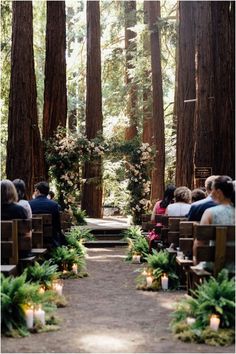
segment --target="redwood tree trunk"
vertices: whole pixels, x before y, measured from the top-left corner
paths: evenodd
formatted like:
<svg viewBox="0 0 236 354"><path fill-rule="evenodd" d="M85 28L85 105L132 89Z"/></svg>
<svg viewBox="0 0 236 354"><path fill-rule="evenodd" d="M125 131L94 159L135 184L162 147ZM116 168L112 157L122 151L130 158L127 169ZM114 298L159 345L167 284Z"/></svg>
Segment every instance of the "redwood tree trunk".
<svg viewBox="0 0 236 354"><path fill-rule="evenodd" d="M186 100L196 99L195 78L195 8L199 5L192 1L179 1L179 26L177 60L177 73L175 101L175 107L177 127L176 160L176 185L179 186L183 185L193 188L193 150L194 144L192 131L194 122L195 102L183 102Z"/></svg>
<svg viewBox="0 0 236 354"><path fill-rule="evenodd" d="M36 85L34 65L33 40L32 5L32 1L12 1L13 11L12 39L11 62L11 71L10 88L9 107L8 130L7 157L6 171L8 179L22 178L26 184L27 196L31 198L35 181L43 178L43 160L40 136L38 125L36 95Z"/></svg>
<svg viewBox="0 0 236 354"><path fill-rule="evenodd" d="M144 143L148 143L153 146L153 122L152 113L151 100L150 100L152 92L151 91L151 84L149 87L147 80L149 80L150 74L150 70L146 69L144 74L143 95L143 141ZM147 31L145 34L143 40L143 54L147 61L149 60L150 56L150 37ZM148 6L147 1L144 1L143 7L144 9L144 24L148 25Z"/></svg>
<svg viewBox="0 0 236 354"><path fill-rule="evenodd" d="M67 107L66 74L66 61L65 57L66 45L65 9L65 1L47 1L47 15L46 38L46 50L45 73L44 102L43 125L43 138L46 139L51 138L59 125L66 127Z"/></svg>
<svg viewBox="0 0 236 354"><path fill-rule="evenodd" d="M103 120L102 115L102 101L101 78L101 60L100 37L100 14L99 1L87 1L87 85L86 108L86 134L89 139L95 138L98 132L102 132L102 124ZM89 217L102 218L102 163L101 159L97 159L85 163L84 174L86 181L83 187L82 200L82 209L86 210Z"/></svg>
<svg viewBox="0 0 236 354"><path fill-rule="evenodd" d="M153 107L152 111L153 115L153 127L154 143L156 147L156 151L155 164L153 169L152 178L152 188L151 199L154 203L154 201L163 197L164 191L165 160L165 150L164 127L163 95L162 83L161 62L160 41L159 30L157 24L158 17L160 17L160 1L147 1L150 33L151 53L152 82L152 87Z"/></svg>
<svg viewBox="0 0 236 354"><path fill-rule="evenodd" d="M214 118L214 151L213 170L215 174L225 174L235 178L235 148L234 144L235 140L235 11L235 2L223 1L211 2L212 16L212 21L214 30L213 43L213 50L214 60L213 64L214 76L214 101L215 105Z"/></svg>
<svg viewBox="0 0 236 354"><path fill-rule="evenodd" d="M125 39L126 61L126 73L127 97L127 116L129 120L129 126L127 127L125 136L127 140L133 139L137 134L137 118L136 109L137 99L136 86L133 78L131 78L129 71L134 68L132 61L135 56L136 48L136 43L132 40L136 37L136 33L129 28L136 25L136 1L124 1L125 17Z"/></svg>
<svg viewBox="0 0 236 354"><path fill-rule="evenodd" d="M212 34L211 11L211 2L208 1L204 2L202 1L197 4L196 11L196 88L196 105L194 129L195 142L194 153L194 163L195 167L213 167L214 134L213 121L214 98L213 81L213 69L212 46Z"/></svg>

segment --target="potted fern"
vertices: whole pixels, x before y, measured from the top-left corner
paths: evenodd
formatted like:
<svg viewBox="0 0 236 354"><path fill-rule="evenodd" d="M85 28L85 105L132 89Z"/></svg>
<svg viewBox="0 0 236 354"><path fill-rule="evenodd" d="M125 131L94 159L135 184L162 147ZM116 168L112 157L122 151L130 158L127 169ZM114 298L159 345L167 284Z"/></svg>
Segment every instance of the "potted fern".
<svg viewBox="0 0 236 354"><path fill-rule="evenodd" d="M40 264L36 261L33 266L29 266L25 271L27 281L38 283L43 286L46 290L51 288L51 283L58 278L60 273L58 271L57 273L58 267L58 265L52 263L52 260L47 260Z"/></svg>
<svg viewBox="0 0 236 354"><path fill-rule="evenodd" d="M149 246L147 240L142 236L137 236L136 238L132 239L130 239L129 244L129 248L128 253L126 259L126 260L130 261L131 259L132 261L133 255L140 255L140 260L141 262L145 260L145 258L148 254L149 250Z"/></svg>
<svg viewBox="0 0 236 354"><path fill-rule="evenodd" d="M183 341L202 342L212 345L228 345L234 343L235 310L235 283L234 279L229 279L227 270L223 269L218 275L217 278L212 277L207 281L205 280L202 285L198 285L197 290L193 293L194 297L185 298L177 307L175 311L172 315L171 327L177 338ZM210 319L213 314L217 315L220 320L220 327L218 331L213 330L210 326ZM187 318L190 316L196 320L193 323L189 325Z"/></svg>
<svg viewBox="0 0 236 354"><path fill-rule="evenodd" d="M175 269L175 262L173 258L169 254L166 250L162 250L158 252L155 250L153 250L153 253L146 256L147 266L147 272L152 275L153 279L153 283L151 287L148 287L153 290L157 290L161 288L161 279L163 275L168 275L168 289L176 289L179 284L179 280L176 274ZM137 277L137 287L140 289L146 289L146 284L145 273Z"/></svg>
<svg viewBox="0 0 236 354"><path fill-rule="evenodd" d="M65 236L66 236L67 242L69 238L73 238L77 240L82 242L87 241L94 240L94 238L92 234L91 235L91 230L87 228L79 226L74 226L67 232Z"/></svg>
<svg viewBox="0 0 236 354"><path fill-rule="evenodd" d="M64 272L71 271L74 264L76 264L80 270L85 269L85 260L83 256L80 256L75 248L70 248L66 246L61 246L63 247L58 247L52 251L52 261L56 264L58 265L60 271Z"/></svg>

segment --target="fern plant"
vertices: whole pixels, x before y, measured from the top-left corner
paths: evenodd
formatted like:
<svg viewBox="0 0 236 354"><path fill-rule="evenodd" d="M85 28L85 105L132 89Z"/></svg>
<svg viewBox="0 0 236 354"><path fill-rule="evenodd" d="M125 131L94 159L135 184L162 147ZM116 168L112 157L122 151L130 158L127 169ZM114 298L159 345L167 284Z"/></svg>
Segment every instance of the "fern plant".
<svg viewBox="0 0 236 354"><path fill-rule="evenodd" d="M169 284L168 283L169 288L174 288L178 287L179 283L179 280L175 270L175 262L174 258L170 256L168 252L165 250L160 250L158 253L157 251L153 249L153 253L148 255L146 258L148 266L148 267L152 272L153 275L156 280L160 281L161 277L164 273L168 274Z"/></svg>
<svg viewBox="0 0 236 354"><path fill-rule="evenodd" d="M77 239L77 240L82 242L87 241L94 240L94 238L92 234L91 235L91 230L87 228L78 226L74 226L76 227L72 227L66 234L67 241L70 237Z"/></svg>
<svg viewBox="0 0 236 354"><path fill-rule="evenodd" d="M72 248L76 250L77 254L82 257L85 257L86 253L87 255L86 248L82 243L82 241L78 241L78 239L72 235L68 235L70 236L67 236L67 240L68 248Z"/></svg>
<svg viewBox="0 0 236 354"><path fill-rule="evenodd" d="M33 282L39 283L45 287L45 289L49 289L51 286L52 281L58 278L59 277L59 273L57 272L58 266L57 264L53 264L51 260L45 260L41 265L37 262L35 262L33 266L29 266L25 271L26 275L26 280Z"/></svg>
<svg viewBox="0 0 236 354"><path fill-rule="evenodd" d="M5 277L1 273L1 330L4 335L12 336L16 334L21 336L25 336L29 334L26 325L24 310L25 305L29 303L39 303L41 298L38 292L38 285L26 282L26 274L24 274L19 277Z"/></svg>
<svg viewBox="0 0 236 354"><path fill-rule="evenodd" d="M70 248L66 246L61 246L63 247L58 247L52 251L52 261L56 264L58 265L60 271L61 270L62 271L66 269L71 270L73 264L77 264L79 269L83 269L85 266L85 261L84 257L78 255L77 250L73 248Z"/></svg>
<svg viewBox="0 0 236 354"><path fill-rule="evenodd" d="M134 226L131 226L126 230L123 232L123 236L125 240L129 239L133 240L142 236L143 236L142 230L140 226L136 225L132 225Z"/></svg>
<svg viewBox="0 0 236 354"><path fill-rule="evenodd" d="M77 209L79 208L72 207L72 210L74 218L75 218L78 225L86 225L87 223L85 219L87 217L86 212L85 210Z"/></svg>
<svg viewBox="0 0 236 354"><path fill-rule="evenodd" d="M141 256L140 260L143 261L148 254L149 250L149 246L147 241L143 236L139 236L138 238L132 239L129 240L129 249L128 254L126 260L132 260L132 256L135 254L139 254Z"/></svg>
<svg viewBox="0 0 236 354"><path fill-rule="evenodd" d="M194 342L196 337L191 335L191 330L195 333L198 332L202 336L201 340L206 342L206 332L207 334L207 339L210 343L210 337L214 338L214 343L221 343L220 338L222 332L219 330L218 335L209 329L210 316L213 314L219 315L220 319L220 329L225 330L234 328L235 322L235 281L228 278L228 271L224 268L216 278L211 277L209 280L205 281L200 285L198 285L197 290L193 292L194 298L190 296L182 300L172 315L171 327L174 333L180 333L179 338L183 340L190 336ZM186 317L194 317L196 321L190 328L186 323ZM229 331L229 340L232 340L232 335Z"/></svg>

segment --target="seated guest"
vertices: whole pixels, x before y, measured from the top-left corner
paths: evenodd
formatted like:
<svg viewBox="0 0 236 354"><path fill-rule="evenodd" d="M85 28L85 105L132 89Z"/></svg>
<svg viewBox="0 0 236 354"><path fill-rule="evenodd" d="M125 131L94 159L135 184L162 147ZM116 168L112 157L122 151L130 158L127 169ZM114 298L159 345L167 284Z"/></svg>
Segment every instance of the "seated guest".
<svg viewBox="0 0 236 354"><path fill-rule="evenodd" d="M201 188L197 188L193 190L192 189L191 193L192 205L195 202L206 198L206 194Z"/></svg>
<svg viewBox="0 0 236 354"><path fill-rule="evenodd" d="M49 191L47 198L53 200L54 200L55 194L53 191Z"/></svg>
<svg viewBox="0 0 236 354"><path fill-rule="evenodd" d="M27 219L27 213L25 209L20 205L17 204L18 197L16 189L14 185L10 180L6 179L0 182L1 192L1 220L25 219Z"/></svg>
<svg viewBox="0 0 236 354"><path fill-rule="evenodd" d="M166 215L171 216L185 216L189 212L191 200L191 190L185 186L181 186L176 189L174 193L175 202L173 204L169 204L166 210Z"/></svg>
<svg viewBox="0 0 236 354"><path fill-rule="evenodd" d="M16 189L18 196L18 205L20 205L25 209L27 214L27 218L30 219L32 218L32 211L29 203L25 198L25 192L26 190L25 183L23 180L19 179L15 179L14 181L13 179L13 183Z"/></svg>
<svg viewBox="0 0 236 354"><path fill-rule="evenodd" d="M211 194L212 192L212 186L213 182L217 176L211 175L213 176L208 177L205 182L205 186L207 195L207 197L201 200L192 203L191 207L187 216L189 221L200 221L202 216L204 212L207 208L213 207L217 205L215 201L213 199Z"/></svg>
<svg viewBox="0 0 236 354"><path fill-rule="evenodd" d="M174 202L174 192L176 188L174 185L168 185L164 193L162 200L157 201L154 207L152 212L151 221L155 221L155 215L160 214L165 214L165 211L167 207L169 204Z"/></svg>
<svg viewBox="0 0 236 354"><path fill-rule="evenodd" d="M219 176L214 180L212 188L212 197L217 204L218 205L207 209L202 216L200 224L210 224L231 225L235 225L235 194L234 185L232 179L228 176Z"/></svg>
<svg viewBox="0 0 236 354"><path fill-rule="evenodd" d="M36 184L35 187L34 199L33 199L29 202L32 210L33 215L34 214L51 214L52 216L53 241L53 247L60 246L61 242L61 229L60 216L58 204L54 201L47 198L49 191L49 186L47 182L43 181Z"/></svg>

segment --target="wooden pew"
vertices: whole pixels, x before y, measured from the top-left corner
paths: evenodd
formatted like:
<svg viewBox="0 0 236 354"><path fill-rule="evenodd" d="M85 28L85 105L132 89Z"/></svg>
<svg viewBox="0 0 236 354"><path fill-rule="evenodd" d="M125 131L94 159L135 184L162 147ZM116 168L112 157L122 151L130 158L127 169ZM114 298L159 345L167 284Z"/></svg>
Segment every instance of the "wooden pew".
<svg viewBox="0 0 236 354"><path fill-rule="evenodd" d="M201 283L204 278L211 275L216 276L220 271L223 267L234 269L235 263L235 226L219 225L194 225L194 239L201 242L198 246L193 248L193 254L194 262L196 265L202 262L213 262L213 267L212 271L207 271L209 270L195 268L195 266L190 266L191 284L191 288L194 289L198 283Z"/></svg>
<svg viewBox="0 0 236 354"><path fill-rule="evenodd" d="M60 211L60 215L61 227L62 231L65 232L69 230L71 228L72 224L72 217L70 213L66 211Z"/></svg>
<svg viewBox="0 0 236 354"><path fill-rule="evenodd" d="M50 214L33 214L33 218L40 218L42 219L43 229L43 247L49 249L51 249L52 243L53 234L52 231L52 215Z"/></svg>
<svg viewBox="0 0 236 354"><path fill-rule="evenodd" d="M43 221L42 217L36 216L33 215L32 220L32 247L35 248L43 248Z"/></svg>
<svg viewBox="0 0 236 354"><path fill-rule="evenodd" d="M17 223L11 220L7 221L1 221L1 272L5 275L16 275L17 273L18 255L18 239L17 241L18 236Z"/></svg>
<svg viewBox="0 0 236 354"><path fill-rule="evenodd" d="M168 236L168 243L174 245L174 248L179 247L179 243L180 231L179 232L180 222L188 219L184 217L169 217L168 222L168 229L169 227Z"/></svg>

